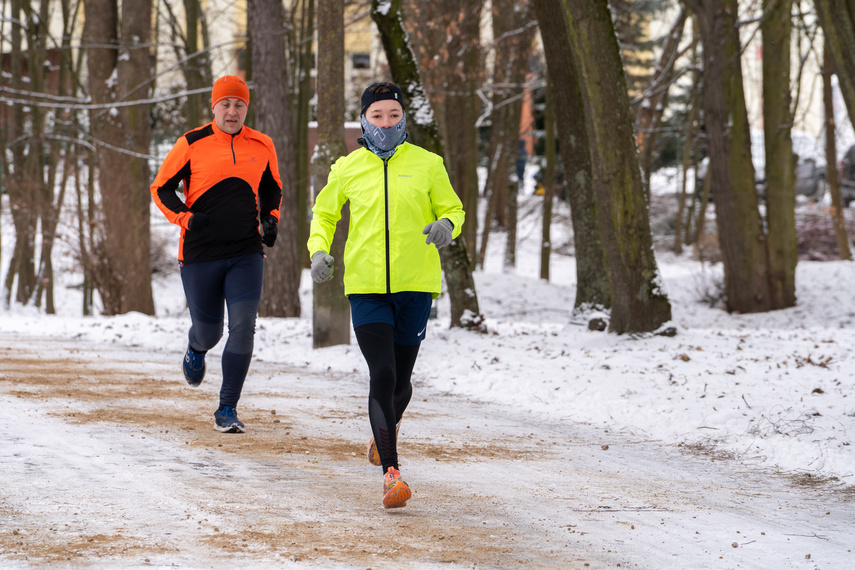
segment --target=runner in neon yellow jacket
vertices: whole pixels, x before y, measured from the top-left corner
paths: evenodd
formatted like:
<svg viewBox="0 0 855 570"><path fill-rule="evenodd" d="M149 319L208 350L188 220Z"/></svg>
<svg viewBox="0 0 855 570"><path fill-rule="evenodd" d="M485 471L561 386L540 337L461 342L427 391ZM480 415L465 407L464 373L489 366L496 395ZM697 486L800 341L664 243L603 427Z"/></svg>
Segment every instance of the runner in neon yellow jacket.
<svg viewBox="0 0 855 570"><path fill-rule="evenodd" d="M423 228L428 224L445 217L453 224L452 238L459 236L464 220L462 203L452 187L441 157L413 144L404 141L390 158L384 160L367 148L361 148L338 160L332 167L327 184L317 197L314 207L308 248L311 255L319 251L329 252L343 204L349 200L351 217L344 256L345 273L344 278L345 294L362 293L394 293L402 291L429 291L435 299L441 292L440 258L436 247L425 243Z"/></svg>
<svg viewBox="0 0 855 570"><path fill-rule="evenodd" d="M442 158L407 141L403 92L392 83L376 83L366 89L362 97L363 147L338 160L333 166L327 184L316 199L308 246L312 259L312 279L319 284L332 278L334 259L328 254L343 204L350 201L350 225L344 253L344 290L350 302L354 332L369 369L369 417L374 437L367 448L370 462L384 469L383 504L386 508L403 507L413 494L398 472L397 429L413 393L411 377L421 341L425 338L431 303L441 292L441 273L438 249L449 245L460 233L465 218L461 202L452 188Z"/></svg>

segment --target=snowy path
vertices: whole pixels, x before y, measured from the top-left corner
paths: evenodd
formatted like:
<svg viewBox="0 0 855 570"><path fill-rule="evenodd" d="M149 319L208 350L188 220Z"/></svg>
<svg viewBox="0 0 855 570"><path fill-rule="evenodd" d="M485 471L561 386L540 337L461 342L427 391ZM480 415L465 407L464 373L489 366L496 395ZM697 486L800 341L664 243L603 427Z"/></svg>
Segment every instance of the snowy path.
<svg viewBox="0 0 855 570"><path fill-rule="evenodd" d="M211 429L220 373L214 369L198 391L185 386L178 369L180 355L0 333L0 397L4 420L15 427L0 445L0 566L7 568L53 567L222 567L228 562L240 568L445 568L452 566L487 568L855 568L855 497L825 486L748 468L722 458L571 424L548 425L506 409L418 388L401 429L402 471L415 494L407 508L388 512L381 507L381 471L366 462L363 449L370 436L365 409L367 390L362 371L345 378L254 362L239 411L249 433L225 436Z"/></svg>

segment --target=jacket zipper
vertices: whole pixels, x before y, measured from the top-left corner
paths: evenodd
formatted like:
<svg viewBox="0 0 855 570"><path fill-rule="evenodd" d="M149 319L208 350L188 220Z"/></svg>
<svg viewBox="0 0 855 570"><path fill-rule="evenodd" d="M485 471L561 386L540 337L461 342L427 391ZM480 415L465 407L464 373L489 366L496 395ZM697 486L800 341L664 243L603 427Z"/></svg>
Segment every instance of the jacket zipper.
<svg viewBox="0 0 855 570"><path fill-rule="evenodd" d="M386 284L387 294L391 293L391 277L390 254L390 234L389 211L389 188L388 165L388 159L384 159L384 172L385 206L385 234L386 246L385 250L386 272Z"/></svg>
<svg viewBox="0 0 855 570"><path fill-rule="evenodd" d="M234 148L234 140L236 135L231 135L230 146L233 159L233 164L236 164L236 158Z"/></svg>

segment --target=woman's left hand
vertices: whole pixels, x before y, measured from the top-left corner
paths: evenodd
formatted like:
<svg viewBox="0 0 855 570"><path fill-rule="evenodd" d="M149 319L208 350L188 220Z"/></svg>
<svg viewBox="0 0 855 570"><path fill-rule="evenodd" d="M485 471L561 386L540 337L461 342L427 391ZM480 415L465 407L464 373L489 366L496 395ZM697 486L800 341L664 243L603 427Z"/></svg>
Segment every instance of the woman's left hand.
<svg viewBox="0 0 855 570"><path fill-rule="evenodd" d="M452 240L453 225L451 221L445 218L443 218L427 225L423 230L423 234L427 235L426 244L434 244L439 249L450 244Z"/></svg>

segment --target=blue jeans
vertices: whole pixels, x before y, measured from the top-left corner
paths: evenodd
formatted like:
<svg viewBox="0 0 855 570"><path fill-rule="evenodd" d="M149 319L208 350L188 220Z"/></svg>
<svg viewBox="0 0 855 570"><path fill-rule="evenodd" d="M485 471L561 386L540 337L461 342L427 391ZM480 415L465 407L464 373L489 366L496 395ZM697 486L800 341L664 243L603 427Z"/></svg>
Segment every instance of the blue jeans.
<svg viewBox="0 0 855 570"><path fill-rule="evenodd" d="M264 269L262 254L253 253L233 258L181 265L181 275L191 319L191 327L188 334L190 347L197 352L206 352L215 346L223 336L224 314L224 303L228 311L228 338L222 354L222 384L220 392L220 406L237 406L249 367L253 349L256 318L261 296Z"/></svg>

